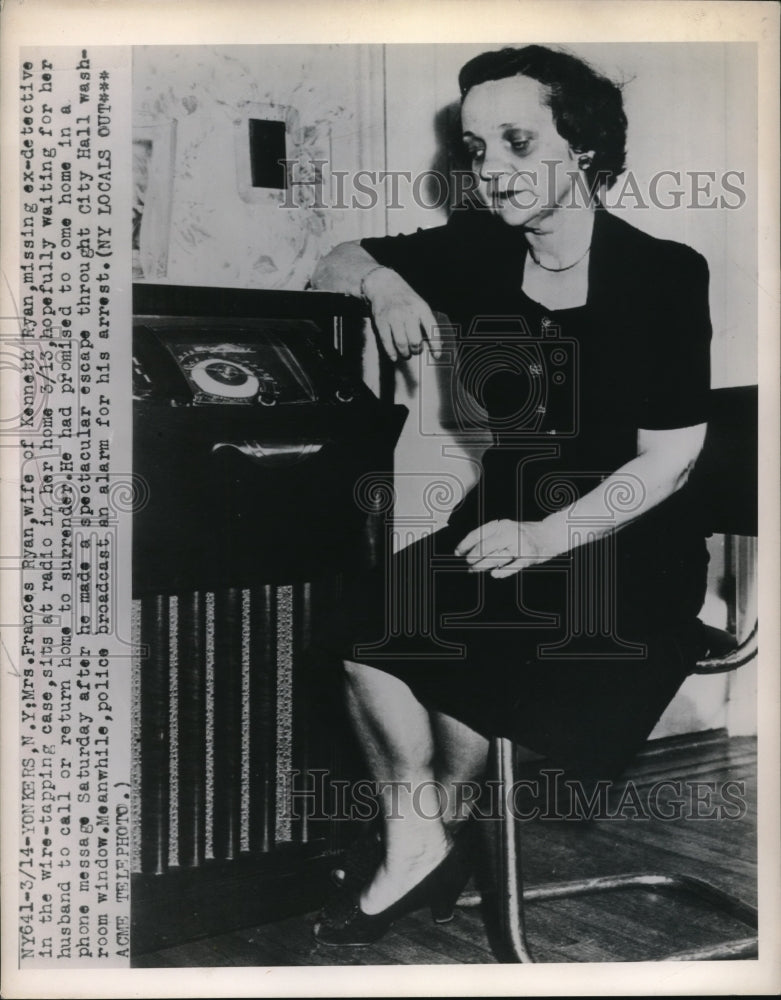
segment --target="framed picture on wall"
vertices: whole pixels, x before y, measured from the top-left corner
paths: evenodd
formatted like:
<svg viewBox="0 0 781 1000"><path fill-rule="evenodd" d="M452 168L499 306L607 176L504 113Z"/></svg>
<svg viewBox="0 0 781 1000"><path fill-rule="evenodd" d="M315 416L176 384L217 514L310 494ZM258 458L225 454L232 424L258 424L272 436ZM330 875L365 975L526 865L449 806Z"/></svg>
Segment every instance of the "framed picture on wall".
<svg viewBox="0 0 781 1000"><path fill-rule="evenodd" d="M132 260L134 280L151 280L165 277L167 272L169 239L174 172L176 121L155 123L135 122L133 126L132 145Z"/></svg>

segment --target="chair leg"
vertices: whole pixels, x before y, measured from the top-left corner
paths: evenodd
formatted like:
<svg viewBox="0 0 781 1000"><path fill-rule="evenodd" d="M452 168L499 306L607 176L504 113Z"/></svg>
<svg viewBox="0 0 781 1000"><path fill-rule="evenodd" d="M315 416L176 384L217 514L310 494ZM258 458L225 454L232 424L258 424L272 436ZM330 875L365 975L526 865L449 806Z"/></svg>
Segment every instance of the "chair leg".
<svg viewBox="0 0 781 1000"><path fill-rule="evenodd" d="M497 888L500 906L500 930L503 944L507 950L510 963L531 963L535 962L528 945L525 932L521 842L519 826L508 811L507 790L513 788L515 781L514 746L511 740L504 738L496 738L492 742L493 769L500 795L499 842L497 846Z"/></svg>
<svg viewBox="0 0 781 1000"><path fill-rule="evenodd" d="M492 762L500 798L500 812L496 878L500 907L500 929L503 947L509 956L508 961L518 963L535 963L526 939L524 905L528 902L569 898L625 890L639 890L648 892L671 891L696 896L714 909L730 916L756 931L758 924L757 910L743 901L699 878L689 875L646 872L619 874L538 885L523 891L520 826L509 809L509 792L515 784L515 766L514 745L510 739L496 737L491 744ZM755 934L714 945L667 955L664 961L683 961L749 958L757 955L758 941Z"/></svg>

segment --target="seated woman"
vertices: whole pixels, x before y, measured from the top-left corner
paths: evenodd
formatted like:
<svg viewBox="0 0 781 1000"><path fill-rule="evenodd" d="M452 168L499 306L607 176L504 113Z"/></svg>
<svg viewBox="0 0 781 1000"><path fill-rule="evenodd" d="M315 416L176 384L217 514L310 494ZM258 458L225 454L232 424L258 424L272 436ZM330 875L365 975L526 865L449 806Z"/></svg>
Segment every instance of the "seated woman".
<svg viewBox="0 0 781 1000"><path fill-rule="evenodd" d="M709 376L708 270L703 258L687 246L650 237L604 210L598 196L624 169L626 120L619 88L574 56L535 45L481 54L460 72L463 137L481 204L454 210L447 225L415 233L340 245L319 263L314 286L366 297L381 344L393 361L435 346L433 309L443 311L460 331L460 393L473 392L488 415L495 443L484 456L482 479L452 514L447 526L389 558L379 572L354 582L329 641L344 657L348 707L384 808L382 837L365 882L340 891L320 916L314 935L324 944L364 944L378 939L398 916L429 904L436 919L447 919L468 876L455 789L484 775L488 737L503 734L578 775L614 775L646 738L688 671L690 631L705 595L707 554L684 485L704 442Z"/></svg>

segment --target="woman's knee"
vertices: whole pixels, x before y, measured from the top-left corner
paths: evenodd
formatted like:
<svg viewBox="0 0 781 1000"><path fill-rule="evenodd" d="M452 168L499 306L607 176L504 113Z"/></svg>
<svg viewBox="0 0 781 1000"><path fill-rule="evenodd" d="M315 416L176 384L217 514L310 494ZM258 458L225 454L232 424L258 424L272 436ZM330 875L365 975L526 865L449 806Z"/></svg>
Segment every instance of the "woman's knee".
<svg viewBox="0 0 781 1000"><path fill-rule="evenodd" d="M410 693L406 684L394 675L376 667L355 661L345 660L343 664L344 675L349 686L359 689L362 688L372 692L381 692L391 693L397 690L405 695Z"/></svg>
<svg viewBox="0 0 781 1000"><path fill-rule="evenodd" d="M384 746L388 755L393 757L400 766L405 763L433 763L434 744L429 715L405 682L383 670L353 661L344 661L347 702L364 722L368 720L377 741Z"/></svg>
<svg viewBox="0 0 781 1000"><path fill-rule="evenodd" d="M404 695L409 694L408 690L400 691L401 682L390 674L378 669L356 661L344 660L343 665L346 692L349 700L353 700L364 706L380 703L394 705L400 700L404 700Z"/></svg>
<svg viewBox="0 0 781 1000"><path fill-rule="evenodd" d="M373 675L377 673L362 663L355 661L345 660L343 663L344 678L348 687L357 690L361 689L372 684Z"/></svg>

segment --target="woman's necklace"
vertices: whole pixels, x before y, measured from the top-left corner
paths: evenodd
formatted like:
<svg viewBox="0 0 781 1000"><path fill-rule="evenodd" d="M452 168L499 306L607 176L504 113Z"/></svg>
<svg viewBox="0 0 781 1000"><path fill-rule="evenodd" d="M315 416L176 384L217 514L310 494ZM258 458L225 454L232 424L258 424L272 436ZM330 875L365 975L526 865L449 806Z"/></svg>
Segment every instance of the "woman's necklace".
<svg viewBox="0 0 781 1000"><path fill-rule="evenodd" d="M590 252L591 247L589 245L581 256L571 264L561 267L556 268L543 265L535 255L533 251L529 247L529 252L532 259L537 266L546 271L554 273L558 273L567 271L575 267L585 259L585 258Z"/></svg>

